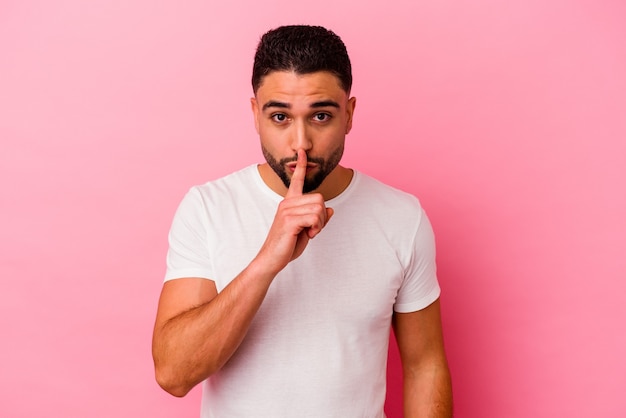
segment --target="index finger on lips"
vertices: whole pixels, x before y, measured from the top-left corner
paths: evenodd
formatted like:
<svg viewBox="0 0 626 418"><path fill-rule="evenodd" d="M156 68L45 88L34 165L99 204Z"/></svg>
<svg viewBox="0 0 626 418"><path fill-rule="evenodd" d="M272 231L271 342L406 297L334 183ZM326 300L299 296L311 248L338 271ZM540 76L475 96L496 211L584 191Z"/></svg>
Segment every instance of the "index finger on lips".
<svg viewBox="0 0 626 418"><path fill-rule="evenodd" d="M297 151L297 160L295 169L292 175L289 188L286 195L287 197L294 196L298 196L302 195L306 173L307 165L307 159L306 154L304 150L301 149Z"/></svg>

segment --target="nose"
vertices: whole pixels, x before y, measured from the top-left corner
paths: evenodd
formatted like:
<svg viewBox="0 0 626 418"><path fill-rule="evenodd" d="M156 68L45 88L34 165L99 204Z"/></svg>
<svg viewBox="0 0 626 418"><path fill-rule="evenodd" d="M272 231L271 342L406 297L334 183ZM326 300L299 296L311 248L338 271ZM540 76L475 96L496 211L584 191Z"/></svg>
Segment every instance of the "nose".
<svg viewBox="0 0 626 418"><path fill-rule="evenodd" d="M295 154L299 148L307 151L312 148L312 142L310 137L310 133L304 121L298 121L292 125L293 129L292 133L291 146Z"/></svg>

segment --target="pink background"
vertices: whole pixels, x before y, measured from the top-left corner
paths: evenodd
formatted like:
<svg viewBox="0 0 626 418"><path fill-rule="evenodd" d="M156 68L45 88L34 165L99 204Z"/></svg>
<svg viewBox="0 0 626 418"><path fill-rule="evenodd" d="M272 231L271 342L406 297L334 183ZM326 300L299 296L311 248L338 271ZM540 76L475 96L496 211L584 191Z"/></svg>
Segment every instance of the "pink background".
<svg viewBox="0 0 626 418"><path fill-rule="evenodd" d="M626 412L626 55L626 3L617 0L403 1L232 2L113 0L3 1L0 5L0 262L2 277L0 296L0 417L193 417L198 415L198 390L181 401L163 393L154 382L150 351L151 329L163 274L167 232L175 208L188 188L262 159L249 110L251 59L258 37L269 28L288 23L319 23L343 36L353 60L357 108L344 162L421 197L437 232L444 326L458 417L623 417ZM392 351L388 417L400 418L398 359Z"/></svg>

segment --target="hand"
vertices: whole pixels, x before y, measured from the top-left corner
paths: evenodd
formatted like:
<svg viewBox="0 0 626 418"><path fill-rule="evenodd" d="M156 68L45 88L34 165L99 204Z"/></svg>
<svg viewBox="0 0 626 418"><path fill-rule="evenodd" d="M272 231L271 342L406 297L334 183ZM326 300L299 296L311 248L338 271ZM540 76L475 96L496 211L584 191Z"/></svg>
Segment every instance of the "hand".
<svg viewBox="0 0 626 418"><path fill-rule="evenodd" d="M276 274L283 269L288 263L301 255L305 249L310 239L314 238L326 225L334 213L332 208L326 208L323 197L320 193L303 194L303 189L307 167L307 158L304 150L298 150L296 166L290 182L290 186L283 201L280 203L272 225L265 242L257 258L265 259L268 267Z"/></svg>

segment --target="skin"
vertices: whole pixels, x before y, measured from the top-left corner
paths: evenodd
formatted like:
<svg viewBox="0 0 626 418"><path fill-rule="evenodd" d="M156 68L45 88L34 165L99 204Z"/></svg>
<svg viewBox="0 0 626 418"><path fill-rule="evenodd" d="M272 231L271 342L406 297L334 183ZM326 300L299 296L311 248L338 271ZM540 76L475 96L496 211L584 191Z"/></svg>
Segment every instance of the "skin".
<svg viewBox="0 0 626 418"><path fill-rule="evenodd" d="M453 416L453 409L451 379L444 348L440 314L440 301L438 300L422 310L410 313L394 313L392 323L398 345L402 363L404 380L403 391L404 417L411 417L448 418Z"/></svg>
<svg viewBox="0 0 626 418"><path fill-rule="evenodd" d="M330 73L320 72L303 75L283 71L271 73L265 77L251 103L255 124L266 159L271 162L259 165L258 170L265 183L284 198L279 205L265 242L249 265L218 294L213 281L202 278L181 278L164 283L159 302L153 336L153 354L156 378L161 387L174 396L184 396L196 385L220 369L239 347L273 280L280 271L304 252L309 241L321 233L334 214L333 209L326 207L325 202L341 193L350 183L353 171L337 164L343 150L346 134L350 131L356 100L341 88L337 78ZM423 310L408 314L394 314L393 324L401 355L405 377L405 417L451 417L451 400L450 379L444 352L438 301ZM319 182L320 174L323 170L325 177Z"/></svg>

